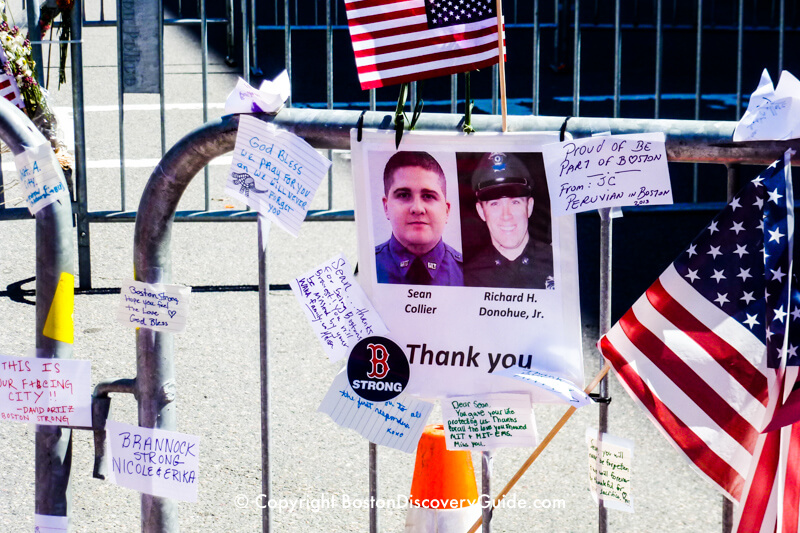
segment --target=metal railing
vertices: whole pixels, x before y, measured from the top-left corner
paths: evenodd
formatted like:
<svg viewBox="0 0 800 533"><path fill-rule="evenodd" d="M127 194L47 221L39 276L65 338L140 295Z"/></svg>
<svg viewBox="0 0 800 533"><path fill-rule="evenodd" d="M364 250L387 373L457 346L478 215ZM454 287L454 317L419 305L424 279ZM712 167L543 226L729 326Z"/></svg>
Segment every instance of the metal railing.
<svg viewBox="0 0 800 533"><path fill-rule="evenodd" d="M615 0L611 3L583 0L535 0L531 2L505 1L509 67L508 93L511 114L615 117L637 117L734 120L740 116L744 100L763 67L797 69L799 58L783 54L800 36L800 3L783 0L712 2L701 0ZM164 11L163 25L199 28L203 120L208 121L208 27L226 25L224 48L229 63L241 54L243 78L271 77L285 67L296 79L325 70L324 83L294 83L295 94L287 105L317 109L391 109L395 106L396 88L361 91L356 81L343 3L332 0L274 0L263 2L230 0L207 7L207 0L158 0L176 13ZM83 57L83 29L116 25L119 0L101 0L87 7L84 0L77 0L70 45L76 158L76 215L80 288L88 288L92 285L90 224L102 222L130 222L135 217L125 198L133 192L126 178L125 99L121 89L118 96L119 156L119 203L115 208L89 211L86 146ZM685 204L724 200L724 186L707 188L696 166L672 171L677 202ZM454 113L463 110L464 98L458 75L449 79L431 80L415 91L425 92L426 109ZM204 169L203 208L182 213L176 221L225 221L251 218L244 210L212 210L209 171ZM472 93L476 97L478 112L497 114L498 96L496 71L472 75ZM163 67L159 93L161 155L166 149ZM28 218L25 210L0 206L0 220ZM299 63L295 47L324 45L325 54L305 54ZM333 180L329 175L327 211L332 210ZM303 34L302 46L292 35ZM607 124L597 124L598 130L608 129ZM313 215L327 219L338 215ZM713 54L714 62L702 59ZM23 0L33 7L36 0Z"/></svg>
<svg viewBox="0 0 800 533"><path fill-rule="evenodd" d="M193 215L177 211L178 203L193 177L213 159L233 150L240 117L233 115L207 124L188 134L167 152L152 174L142 198L136 220L134 255L136 279L150 283L171 283L171 230L173 221ZM666 148L669 162L718 163L727 165L729 190L733 188L739 164L766 164L776 159L788 148L800 149L800 140L735 144L730 141L736 123L697 121L573 118L565 123L562 117L509 117L509 131L552 131L562 126L576 138L590 136L599 126L608 127L612 134L666 132ZM137 379L125 381L134 385L139 406L139 423L143 426L174 430L177 407L174 400L173 333L137 330ZM377 112L285 109L275 116L260 117L302 137L317 149L350 149L350 129L358 127L381 129L388 126L385 115ZM259 306L261 349L262 495L270 499L269 423L269 347L267 329L269 281L266 268L267 250L265 237L259 232ZM600 235L600 301L599 318L601 333L611 327L611 290L612 221L606 209L601 211ZM142 530L151 533L176 531L177 526L177 508L171 500L142 494ZM458 131L461 116L428 114L420 119L419 129L427 131ZM378 498L378 447L371 444L369 453L370 497ZM495 116L476 117L476 125L485 131L501 131L500 118ZM315 212L308 217L326 220L352 218L352 213ZM600 404L600 431L608 431L608 405ZM378 508L370 508L370 532L379 532ZM484 494L488 494L491 483L490 468L482 468ZM269 507L263 506L262 527L265 532L271 529ZM600 506L599 531L606 531L605 507ZM488 533L492 528L488 513L482 530ZM254 220L256 213L248 213L236 218ZM601 397L607 395L607 384L604 380L600 390Z"/></svg>

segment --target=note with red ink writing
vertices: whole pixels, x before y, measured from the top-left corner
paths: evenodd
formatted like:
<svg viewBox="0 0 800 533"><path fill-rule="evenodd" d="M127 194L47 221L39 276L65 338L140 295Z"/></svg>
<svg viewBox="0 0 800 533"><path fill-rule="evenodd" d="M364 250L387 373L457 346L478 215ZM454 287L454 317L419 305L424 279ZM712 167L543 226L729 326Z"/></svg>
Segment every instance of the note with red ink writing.
<svg viewBox="0 0 800 533"><path fill-rule="evenodd" d="M19 421L43 425L87 427L92 427L91 408L91 362L82 360L41 358L26 358L0 355L0 421Z"/></svg>
<svg viewBox="0 0 800 533"><path fill-rule="evenodd" d="M530 396L525 393L496 393L469 396L449 397L442 400L442 415L444 422L447 450L488 450L503 447L524 447L536 445L538 441Z"/></svg>
<svg viewBox="0 0 800 533"><path fill-rule="evenodd" d="M117 314L118 321L133 327L153 329L158 331L181 332L185 330L189 308L189 298L191 291L191 287L167 284L149 284L137 281L130 280L123 283Z"/></svg>
<svg viewBox="0 0 800 533"><path fill-rule="evenodd" d="M673 203L665 146L665 135L661 132L641 134L600 136L569 140L565 142L549 144L542 147L544 163L553 214L557 216L572 214L607 207L669 204Z"/></svg>
<svg viewBox="0 0 800 533"><path fill-rule="evenodd" d="M410 454L416 447L434 404L402 395L391 400L380 402L368 401L357 395L349 383L346 372L344 368L336 377L317 411L328 414L339 425L356 431L371 442L400 450Z"/></svg>
<svg viewBox="0 0 800 533"><path fill-rule="evenodd" d="M20 178L24 199L30 212L34 215L40 210L58 200L69 202L70 198L63 172L49 142L27 149L15 156L15 162Z"/></svg>
<svg viewBox="0 0 800 533"><path fill-rule="evenodd" d="M152 495L190 502L197 501L199 460L199 437L176 432L152 428L145 428L109 420L106 424L106 432L111 458L111 472L108 480L114 484Z"/></svg>
<svg viewBox="0 0 800 533"><path fill-rule="evenodd" d="M370 336L387 334L388 330L361 287L355 280L352 274L353 270L341 254L305 274L290 281L290 285L312 327L319 338L328 357L333 362L347 357L354 346L362 339Z"/></svg>
<svg viewBox="0 0 800 533"><path fill-rule="evenodd" d="M229 175L226 185L226 192L266 216L296 237L316 191L332 163L302 139L291 132L280 130L273 125L248 115L241 115L239 121L239 126Z"/></svg>

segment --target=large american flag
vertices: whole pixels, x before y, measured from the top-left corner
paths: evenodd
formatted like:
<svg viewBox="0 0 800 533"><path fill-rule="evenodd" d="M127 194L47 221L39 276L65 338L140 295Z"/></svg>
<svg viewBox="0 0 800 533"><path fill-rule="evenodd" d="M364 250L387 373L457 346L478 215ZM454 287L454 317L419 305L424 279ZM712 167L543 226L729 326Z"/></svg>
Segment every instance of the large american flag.
<svg viewBox="0 0 800 533"><path fill-rule="evenodd" d="M789 157L788 153L745 187L598 343L603 355L611 362L623 387L644 410L659 429L705 478L710 480L737 503L737 531L750 532L797 531L800 496L800 423L761 434L796 381L797 361L793 335L786 330L791 321L800 319L800 310L791 310L790 265L794 220Z"/></svg>
<svg viewBox="0 0 800 533"><path fill-rule="evenodd" d="M499 56L495 0L345 0L351 38L355 55L357 70L362 89L369 89L483 68L497 63Z"/></svg>

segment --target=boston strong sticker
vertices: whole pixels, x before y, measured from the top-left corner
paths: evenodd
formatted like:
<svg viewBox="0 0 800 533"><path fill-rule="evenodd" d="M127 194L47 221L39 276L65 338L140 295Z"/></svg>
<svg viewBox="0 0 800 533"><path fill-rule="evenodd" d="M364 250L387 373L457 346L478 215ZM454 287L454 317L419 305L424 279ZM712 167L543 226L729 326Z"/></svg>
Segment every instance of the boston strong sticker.
<svg viewBox="0 0 800 533"><path fill-rule="evenodd" d="M387 338L378 336L372 336L364 339L355 345L350 354L347 367L348 379L355 393L366 400L379 402L390 400L400 395L408 384L410 372L408 361L402 349L394 342Z"/></svg>

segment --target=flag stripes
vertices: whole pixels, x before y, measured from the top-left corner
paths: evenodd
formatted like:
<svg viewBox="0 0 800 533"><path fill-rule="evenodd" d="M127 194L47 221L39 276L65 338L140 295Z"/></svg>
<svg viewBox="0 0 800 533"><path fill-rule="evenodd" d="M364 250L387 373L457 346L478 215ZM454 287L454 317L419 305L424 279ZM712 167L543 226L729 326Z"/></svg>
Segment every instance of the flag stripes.
<svg viewBox="0 0 800 533"><path fill-rule="evenodd" d="M787 340L789 320L800 320L800 312L789 306L793 226L794 222L789 151L783 159L775 162L742 190L597 344L614 368L622 385L658 428L694 467L737 503L735 530L740 533L798 533L800 494L800 422L771 431L765 430L785 413L785 423L796 421L800 413L790 400L800 369L791 365L800 344Z"/></svg>

